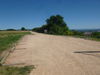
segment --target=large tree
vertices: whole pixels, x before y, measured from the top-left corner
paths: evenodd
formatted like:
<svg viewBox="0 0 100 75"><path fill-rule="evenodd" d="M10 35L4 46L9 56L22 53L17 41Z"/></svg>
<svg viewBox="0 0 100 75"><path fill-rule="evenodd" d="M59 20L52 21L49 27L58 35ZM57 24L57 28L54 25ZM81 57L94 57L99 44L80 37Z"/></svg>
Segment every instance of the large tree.
<svg viewBox="0 0 100 75"><path fill-rule="evenodd" d="M52 16L46 20L46 24L41 27L37 29L34 29L39 32L45 32L43 31L47 30L47 33L52 34L64 35L67 34L69 29L68 29L67 25L64 21L64 18L63 17L59 15L54 15L56 16Z"/></svg>
<svg viewBox="0 0 100 75"><path fill-rule="evenodd" d="M68 29L67 25L64 21L64 18L62 16L58 15L54 16L52 16L48 19L46 21L47 23L46 27L48 31L48 33L53 34L58 34L63 35L67 33Z"/></svg>

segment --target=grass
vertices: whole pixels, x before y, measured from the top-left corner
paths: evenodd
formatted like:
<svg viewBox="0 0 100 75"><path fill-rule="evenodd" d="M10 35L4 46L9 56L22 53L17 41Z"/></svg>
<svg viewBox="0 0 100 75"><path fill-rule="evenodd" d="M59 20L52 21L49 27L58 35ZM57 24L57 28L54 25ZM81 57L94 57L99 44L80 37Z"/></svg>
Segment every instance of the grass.
<svg viewBox="0 0 100 75"><path fill-rule="evenodd" d="M28 75L30 72L34 67L32 66L18 67L14 67L4 66L0 66L0 75Z"/></svg>
<svg viewBox="0 0 100 75"><path fill-rule="evenodd" d="M0 31L0 53L4 51L5 50L6 50L12 46L12 44L19 40L21 37L27 34L30 34L30 32L26 32L16 31Z"/></svg>
<svg viewBox="0 0 100 75"><path fill-rule="evenodd" d="M89 36L85 36L75 35L74 37L82 38L90 40L99 41L100 41L100 38Z"/></svg>
<svg viewBox="0 0 100 75"><path fill-rule="evenodd" d="M25 32L19 31L0 31L0 54L4 51L11 47L12 47L12 45L16 42L22 37L27 34L30 34L30 32L27 32L23 31ZM33 70L34 66L29 66L21 67L17 67L11 66L13 67L9 66L2 66L2 64L0 64L0 75L28 75L30 72L32 68Z"/></svg>

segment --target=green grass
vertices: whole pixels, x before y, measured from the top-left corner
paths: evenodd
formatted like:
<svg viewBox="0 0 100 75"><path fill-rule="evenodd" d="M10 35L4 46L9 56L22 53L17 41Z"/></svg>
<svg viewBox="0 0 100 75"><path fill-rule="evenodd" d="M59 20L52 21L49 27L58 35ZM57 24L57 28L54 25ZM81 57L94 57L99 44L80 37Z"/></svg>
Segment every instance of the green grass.
<svg viewBox="0 0 100 75"><path fill-rule="evenodd" d="M29 74L34 67L32 66L19 67L14 67L4 66L0 66L0 75L29 75Z"/></svg>
<svg viewBox="0 0 100 75"><path fill-rule="evenodd" d="M89 36L85 36L75 35L74 37L87 39L89 40L100 41L100 38Z"/></svg>
<svg viewBox="0 0 100 75"><path fill-rule="evenodd" d="M12 47L13 44L17 42L20 38L27 34L31 34L32 33L28 32L23 31L25 32L19 31L0 31L0 54L4 51L11 47ZM2 64L0 64L0 75L29 75L30 71L35 67L33 66L29 66L21 67L17 67L11 66L13 67L9 66L2 66Z"/></svg>
<svg viewBox="0 0 100 75"><path fill-rule="evenodd" d="M100 41L100 38L92 37L88 38L91 40Z"/></svg>
<svg viewBox="0 0 100 75"><path fill-rule="evenodd" d="M26 32L16 31L0 31L0 53L4 51L5 50L6 50L12 46L12 44L19 40L21 37L27 34L30 34L30 32Z"/></svg>

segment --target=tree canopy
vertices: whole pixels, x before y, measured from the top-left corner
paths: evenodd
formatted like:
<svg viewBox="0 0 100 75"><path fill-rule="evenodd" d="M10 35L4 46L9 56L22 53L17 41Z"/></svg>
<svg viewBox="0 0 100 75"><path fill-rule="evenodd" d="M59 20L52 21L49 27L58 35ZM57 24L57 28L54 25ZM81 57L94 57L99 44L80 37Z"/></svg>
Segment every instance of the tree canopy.
<svg viewBox="0 0 100 75"><path fill-rule="evenodd" d="M24 27L22 27L21 30L24 31L27 29Z"/></svg>
<svg viewBox="0 0 100 75"><path fill-rule="evenodd" d="M56 16L52 16L46 20L46 24L41 27L33 29L34 30L40 32L44 32L44 30L47 30L47 33L52 34L64 35L67 34L67 33L69 29L67 26L68 25L64 22L64 18L63 17L59 15L54 15Z"/></svg>

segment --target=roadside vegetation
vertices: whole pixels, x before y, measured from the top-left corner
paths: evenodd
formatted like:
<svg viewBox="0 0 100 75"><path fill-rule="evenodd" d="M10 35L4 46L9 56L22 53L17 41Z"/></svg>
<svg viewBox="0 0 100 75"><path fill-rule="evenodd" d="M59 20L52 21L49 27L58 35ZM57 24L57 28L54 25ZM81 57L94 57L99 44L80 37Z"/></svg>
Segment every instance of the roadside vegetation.
<svg viewBox="0 0 100 75"><path fill-rule="evenodd" d="M0 75L29 75L30 71L35 67L31 66L19 67L13 67L9 66L11 67L7 66L0 66Z"/></svg>
<svg viewBox="0 0 100 75"><path fill-rule="evenodd" d="M82 38L91 40L100 41L100 32L82 32L76 31L72 31L72 32L71 36L78 37L78 38ZM87 33L87 34L86 35L86 33Z"/></svg>
<svg viewBox="0 0 100 75"><path fill-rule="evenodd" d="M17 42L20 38L27 34L30 34L30 32L26 31L0 31L0 57L1 55L4 51L10 49L8 48L12 47L13 44ZM0 65L0 75L28 75L30 72L34 67L35 66L31 66L19 67L9 66L5 66L1 64Z"/></svg>
<svg viewBox="0 0 100 75"><path fill-rule="evenodd" d="M85 32L82 32L74 30L70 30L67 25L67 23L65 23L64 19L65 18L60 15L52 15L54 16L49 16L51 17L46 20L46 24L41 26L42 27L33 28L33 31L41 33L43 33L55 35L66 35L76 37L88 39L99 41L100 41L100 32L91 32L91 35L87 35L89 34L85 35Z"/></svg>
<svg viewBox="0 0 100 75"><path fill-rule="evenodd" d="M0 31L0 53L4 51L5 50L6 50L12 46L12 44L19 40L21 37L27 34L30 34L30 32L26 32L16 31Z"/></svg>

